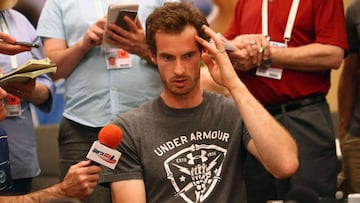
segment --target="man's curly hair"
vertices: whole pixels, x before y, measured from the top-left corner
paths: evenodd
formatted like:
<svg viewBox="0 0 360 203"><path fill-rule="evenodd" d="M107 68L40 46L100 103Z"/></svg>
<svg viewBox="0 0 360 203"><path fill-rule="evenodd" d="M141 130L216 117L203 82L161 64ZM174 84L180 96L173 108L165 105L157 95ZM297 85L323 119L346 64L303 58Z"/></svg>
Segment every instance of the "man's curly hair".
<svg viewBox="0 0 360 203"><path fill-rule="evenodd" d="M169 2L164 4L164 6L158 8L153 11L153 13L149 15L146 21L146 42L150 49L153 53L157 53L156 43L155 38L156 33L159 31L166 33L179 33L183 31L185 27L189 25L194 27L197 31L198 35L202 38L208 40L210 39L205 33L202 29L202 25L209 25L205 16L196 8L193 5L184 3L171 3ZM201 48L200 43L198 48L202 49Z"/></svg>

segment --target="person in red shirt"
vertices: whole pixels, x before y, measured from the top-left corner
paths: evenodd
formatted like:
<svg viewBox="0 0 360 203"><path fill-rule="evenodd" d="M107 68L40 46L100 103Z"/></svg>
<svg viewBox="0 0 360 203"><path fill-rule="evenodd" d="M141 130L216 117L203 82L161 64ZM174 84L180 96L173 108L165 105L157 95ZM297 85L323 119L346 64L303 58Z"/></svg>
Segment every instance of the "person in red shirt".
<svg viewBox="0 0 360 203"><path fill-rule="evenodd" d="M252 93L268 110L275 117L290 131L299 146L299 153L300 167L295 175L285 180L276 180L252 157L248 157L246 164L252 173L247 174L248 203L265 202L270 199L284 199L288 191L296 187L304 187L311 188L319 197L334 198L336 190L337 156L336 157L335 137L329 107L325 97L330 87L330 73L332 69L338 69L347 51L347 43L344 19L344 9L342 0L309 0L305 1L295 0L291 1L269 0L238 0L230 26L224 35L238 49L228 53L239 76Z"/></svg>

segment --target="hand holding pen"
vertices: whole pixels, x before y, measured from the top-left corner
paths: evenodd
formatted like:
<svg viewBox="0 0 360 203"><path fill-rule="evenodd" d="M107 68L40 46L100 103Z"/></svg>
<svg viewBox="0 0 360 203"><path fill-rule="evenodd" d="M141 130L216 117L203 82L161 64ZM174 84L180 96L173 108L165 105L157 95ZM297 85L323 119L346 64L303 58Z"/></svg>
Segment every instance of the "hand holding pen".
<svg viewBox="0 0 360 203"><path fill-rule="evenodd" d="M16 40L15 38L10 35L0 32L0 53L9 55L13 55L26 51L30 51L32 47L28 45L20 44ZM37 46L32 44L31 44L33 46Z"/></svg>

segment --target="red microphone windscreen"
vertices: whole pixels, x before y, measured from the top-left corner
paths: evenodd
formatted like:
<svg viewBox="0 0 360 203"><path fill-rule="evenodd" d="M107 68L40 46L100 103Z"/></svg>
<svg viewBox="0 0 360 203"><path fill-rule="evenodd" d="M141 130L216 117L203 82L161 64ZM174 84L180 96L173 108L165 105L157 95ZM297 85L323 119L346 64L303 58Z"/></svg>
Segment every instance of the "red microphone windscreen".
<svg viewBox="0 0 360 203"><path fill-rule="evenodd" d="M100 143L105 145L114 149L115 148L119 145L122 139L122 133L121 128L114 124L108 124L101 129L98 134L98 139Z"/></svg>

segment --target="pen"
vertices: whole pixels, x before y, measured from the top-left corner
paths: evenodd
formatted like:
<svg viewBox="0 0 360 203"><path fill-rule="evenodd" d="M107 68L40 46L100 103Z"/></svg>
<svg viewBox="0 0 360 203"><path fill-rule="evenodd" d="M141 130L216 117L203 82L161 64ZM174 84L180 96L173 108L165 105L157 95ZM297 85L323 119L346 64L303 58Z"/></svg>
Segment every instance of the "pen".
<svg viewBox="0 0 360 203"><path fill-rule="evenodd" d="M261 46L259 50L259 53L263 53L265 49L265 46ZM266 36L266 41L269 42L270 41L270 37L268 36Z"/></svg>
<svg viewBox="0 0 360 203"><path fill-rule="evenodd" d="M265 51L265 46L263 46L259 49L259 53L263 53L264 49Z"/></svg>
<svg viewBox="0 0 360 203"><path fill-rule="evenodd" d="M17 41L16 40L15 45L27 46L30 47L39 48L39 46L40 45L29 42Z"/></svg>

